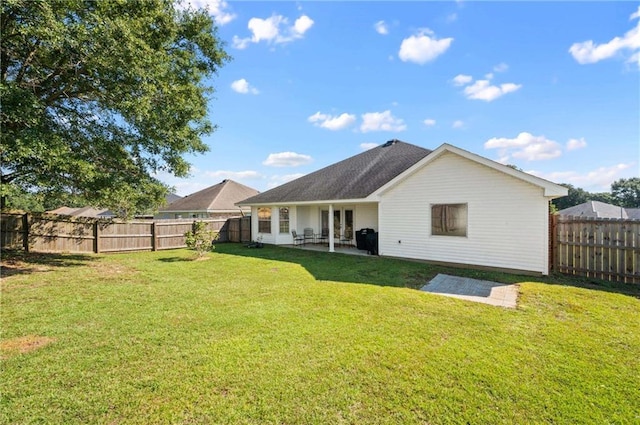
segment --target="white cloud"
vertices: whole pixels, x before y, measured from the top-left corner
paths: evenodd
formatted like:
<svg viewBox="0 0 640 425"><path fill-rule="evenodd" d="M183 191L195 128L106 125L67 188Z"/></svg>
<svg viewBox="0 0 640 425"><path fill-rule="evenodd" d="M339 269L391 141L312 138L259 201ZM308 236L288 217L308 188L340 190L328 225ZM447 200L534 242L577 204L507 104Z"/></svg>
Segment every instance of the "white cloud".
<svg viewBox="0 0 640 425"><path fill-rule="evenodd" d="M356 115L344 113L338 116L332 116L318 112L308 118L308 121L314 123L314 125L334 131L343 129L353 124L356 120Z"/></svg>
<svg viewBox="0 0 640 425"><path fill-rule="evenodd" d="M268 189L271 189L278 186L283 184L301 177L305 175L304 173L293 173L295 174L279 175L274 175L270 176L269 181L267 185Z"/></svg>
<svg viewBox="0 0 640 425"><path fill-rule="evenodd" d="M403 120L392 115L390 109L383 112L376 112L366 113L362 115L363 121L359 129L364 133L372 131L387 131L400 132L406 130L406 126Z"/></svg>
<svg viewBox="0 0 640 425"><path fill-rule="evenodd" d="M455 77L454 77L452 81L455 86L461 86L465 85L469 83L473 80L472 76L461 74L460 74Z"/></svg>
<svg viewBox="0 0 640 425"><path fill-rule="evenodd" d="M382 35L386 35L390 32L389 31L387 24L382 20L377 22L374 25L375 31Z"/></svg>
<svg viewBox="0 0 640 425"><path fill-rule="evenodd" d="M507 83L499 85L491 85L489 80L477 80L472 84L464 88L464 93L468 99L483 100L489 102L494 100L508 93L516 91L523 86L519 84Z"/></svg>
<svg viewBox="0 0 640 425"><path fill-rule="evenodd" d="M452 128L456 129L464 127L464 122L461 120L457 120L452 123Z"/></svg>
<svg viewBox="0 0 640 425"><path fill-rule="evenodd" d="M622 36L616 36L606 43L598 44L591 40L575 43L569 48L569 51L576 61L581 64L587 64L594 63L619 55L621 58L628 54L627 62L640 65L640 6L639 9L630 16L630 20L639 19L635 27L628 31Z"/></svg>
<svg viewBox="0 0 640 425"><path fill-rule="evenodd" d="M529 161L546 160L556 158L562 155L562 147L555 141L548 139L544 136L535 136L527 132L522 132L515 138L493 138L484 143L484 149L499 149L500 162L506 162L511 158L521 159Z"/></svg>
<svg viewBox="0 0 640 425"><path fill-rule="evenodd" d="M451 23L455 22L458 18L458 17L457 13L451 13L446 17L446 21L447 23Z"/></svg>
<svg viewBox="0 0 640 425"><path fill-rule="evenodd" d="M300 17L295 21L293 29L295 33L301 37L308 30L313 26L314 22L312 19L305 15L304 15Z"/></svg>
<svg viewBox="0 0 640 425"><path fill-rule="evenodd" d="M431 31L425 29L418 33L407 38L402 41L398 55L401 60L405 62L413 62L421 65L433 60L446 51L451 45L453 38L437 39Z"/></svg>
<svg viewBox="0 0 640 425"><path fill-rule="evenodd" d="M587 144L584 138L579 138L581 139L571 139L567 142L566 146L566 150L569 151L580 149L581 149L587 146Z"/></svg>
<svg viewBox="0 0 640 425"><path fill-rule="evenodd" d="M260 92L254 87L249 84L247 80L243 79L233 81L231 85L231 88L235 91L242 94L252 94L256 95Z"/></svg>
<svg viewBox="0 0 640 425"><path fill-rule="evenodd" d="M437 120L428 118L423 121L424 124L428 127L434 126L436 123L436 121Z"/></svg>
<svg viewBox="0 0 640 425"><path fill-rule="evenodd" d="M584 189L588 191L594 191L609 190L612 183L621 178L633 177L633 173L632 169L637 163L621 163L610 166L600 167L594 170L585 172L568 171L554 172L541 172L533 170L527 172L533 175L558 183L568 183Z"/></svg>
<svg viewBox="0 0 640 425"><path fill-rule="evenodd" d="M192 7L196 9L206 9L210 15L214 17L216 24L222 26L230 22L236 18L236 15L227 11L228 5L226 1L222 0L184 0L177 3L175 8L182 10Z"/></svg>
<svg viewBox="0 0 640 425"><path fill-rule="evenodd" d="M269 43L281 44L302 38L307 31L313 26L314 21L304 14L300 17L290 26L287 18L281 15L272 15L271 17L264 19L254 17L249 20L247 27L252 33L251 37L243 38L236 36L232 38L233 47L240 49L244 49L251 43L258 43L262 41Z"/></svg>
<svg viewBox="0 0 640 425"><path fill-rule="evenodd" d="M504 72L508 70L509 66L505 63L501 63L495 66L494 65L493 71L496 72Z"/></svg>
<svg viewBox="0 0 640 425"><path fill-rule="evenodd" d="M508 93L518 91L522 86L521 84L507 83L496 85L492 85L490 81L494 78L494 74L492 73L485 74L485 79L473 82L473 78L469 75L461 74L455 76L452 80L454 86L465 86L463 92L468 99L483 100L490 102ZM501 64L493 68L495 69L505 69L506 64Z"/></svg>
<svg viewBox="0 0 640 425"><path fill-rule="evenodd" d="M366 151L374 148L380 145L376 143L361 143L360 146L361 149Z"/></svg>
<svg viewBox="0 0 640 425"><path fill-rule="evenodd" d="M295 167L307 164L312 162L312 157L308 155L300 154L293 152L283 152L279 153L274 153L270 154L264 162L263 160L263 165L277 167Z"/></svg>

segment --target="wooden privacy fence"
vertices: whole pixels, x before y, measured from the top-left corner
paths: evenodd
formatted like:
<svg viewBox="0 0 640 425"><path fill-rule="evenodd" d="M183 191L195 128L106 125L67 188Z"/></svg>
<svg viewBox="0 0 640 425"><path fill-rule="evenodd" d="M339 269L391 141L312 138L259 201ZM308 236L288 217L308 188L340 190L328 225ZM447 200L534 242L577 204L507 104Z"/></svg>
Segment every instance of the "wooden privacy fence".
<svg viewBox="0 0 640 425"><path fill-rule="evenodd" d="M550 222L551 226L551 247L552 269L557 272L584 276L607 280L634 283L640 283L640 220L614 219L604 219L553 215Z"/></svg>
<svg viewBox="0 0 640 425"><path fill-rule="evenodd" d="M120 252L144 250L160 250L186 247L184 234L193 228L194 219L172 220L154 220L121 222L105 219L100 219L41 214L8 214L2 213L0 223L0 241L2 248L17 249L41 252L70 252L81 253ZM217 241L227 241L226 219L197 219L207 223L207 228L217 233Z"/></svg>
<svg viewBox="0 0 640 425"><path fill-rule="evenodd" d="M232 218L227 221L226 226L227 226L226 231L227 237L230 242L251 242L251 217L239 217L237 218Z"/></svg>

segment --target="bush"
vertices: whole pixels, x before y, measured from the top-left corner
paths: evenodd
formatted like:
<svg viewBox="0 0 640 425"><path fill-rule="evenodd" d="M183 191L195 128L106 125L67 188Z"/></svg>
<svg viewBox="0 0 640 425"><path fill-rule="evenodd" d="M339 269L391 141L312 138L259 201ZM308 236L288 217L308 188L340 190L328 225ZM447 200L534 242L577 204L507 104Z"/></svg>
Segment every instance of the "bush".
<svg viewBox="0 0 640 425"><path fill-rule="evenodd" d="M199 257L204 256L206 252L208 252L214 249L212 242L215 235L214 231L207 229L206 223L201 221L199 222L194 222L193 225L192 231L185 233L185 241L188 248L196 251Z"/></svg>

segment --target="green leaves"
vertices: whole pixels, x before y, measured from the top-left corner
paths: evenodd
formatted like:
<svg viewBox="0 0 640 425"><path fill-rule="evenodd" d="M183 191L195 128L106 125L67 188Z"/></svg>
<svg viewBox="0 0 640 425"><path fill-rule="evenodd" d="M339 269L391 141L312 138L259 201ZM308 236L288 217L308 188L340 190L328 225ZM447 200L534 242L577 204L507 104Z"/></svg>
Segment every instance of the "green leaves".
<svg viewBox="0 0 640 425"><path fill-rule="evenodd" d="M207 94L213 90L207 83L229 57L223 49L211 17L205 11L176 11L171 1L156 0L116 2L102 2L71 0L42 1L7 0L2 3L0 91L2 97L0 167L3 183L11 183L34 192L73 193L95 206L126 210L155 207L169 189L152 176L162 170L182 177L188 173L189 165L183 158L185 154L202 153L209 149L200 138L216 130L207 117ZM128 198L137 200L124 209L123 204ZM148 196L139 190L149 191L154 196Z"/></svg>

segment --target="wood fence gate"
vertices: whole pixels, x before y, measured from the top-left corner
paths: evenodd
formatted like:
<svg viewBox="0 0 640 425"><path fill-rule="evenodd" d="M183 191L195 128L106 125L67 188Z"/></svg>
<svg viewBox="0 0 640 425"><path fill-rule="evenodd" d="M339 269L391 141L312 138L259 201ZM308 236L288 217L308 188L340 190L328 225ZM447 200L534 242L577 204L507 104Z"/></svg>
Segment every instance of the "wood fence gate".
<svg viewBox="0 0 640 425"><path fill-rule="evenodd" d="M233 242L240 242L245 243L251 241L251 217L241 217L237 218L232 218L228 220L226 224L227 228L226 230L228 241Z"/></svg>

